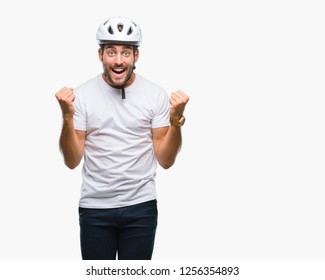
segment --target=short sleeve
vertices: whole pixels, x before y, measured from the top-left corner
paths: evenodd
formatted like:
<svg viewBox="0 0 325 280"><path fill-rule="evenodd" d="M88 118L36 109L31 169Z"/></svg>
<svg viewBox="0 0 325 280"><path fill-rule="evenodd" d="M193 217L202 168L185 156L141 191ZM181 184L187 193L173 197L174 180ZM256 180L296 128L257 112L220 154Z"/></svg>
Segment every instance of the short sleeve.
<svg viewBox="0 0 325 280"><path fill-rule="evenodd" d="M168 126L170 125L169 118L169 97L166 91L164 90L162 90L159 95L157 100L157 104L154 116L152 120L152 128L156 128Z"/></svg>
<svg viewBox="0 0 325 280"><path fill-rule="evenodd" d="M82 103L79 95L77 91L75 91L75 96L74 105L75 109L74 120L74 126L75 130L87 131L86 116L85 111L82 105Z"/></svg>

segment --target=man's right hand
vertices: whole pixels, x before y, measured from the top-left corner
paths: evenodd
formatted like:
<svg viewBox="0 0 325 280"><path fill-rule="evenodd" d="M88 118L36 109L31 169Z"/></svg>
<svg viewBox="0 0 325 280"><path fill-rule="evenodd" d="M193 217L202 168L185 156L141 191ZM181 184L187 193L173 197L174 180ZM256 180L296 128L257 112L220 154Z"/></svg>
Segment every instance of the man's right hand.
<svg viewBox="0 0 325 280"><path fill-rule="evenodd" d="M63 117L63 118L72 119L74 115L75 111L74 105L73 104L75 97L73 90L73 88L71 88L63 87L62 89L55 94L55 96L59 103L62 111Z"/></svg>

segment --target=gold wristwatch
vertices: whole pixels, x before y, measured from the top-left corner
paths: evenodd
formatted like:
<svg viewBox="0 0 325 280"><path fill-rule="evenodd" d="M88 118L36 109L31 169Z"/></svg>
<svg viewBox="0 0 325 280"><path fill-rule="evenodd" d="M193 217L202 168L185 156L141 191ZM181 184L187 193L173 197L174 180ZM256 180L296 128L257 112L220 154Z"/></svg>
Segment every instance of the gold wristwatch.
<svg viewBox="0 0 325 280"><path fill-rule="evenodd" d="M170 121L171 125L174 125L180 127L184 125L185 121L185 117L183 116L179 119L171 119L170 117Z"/></svg>

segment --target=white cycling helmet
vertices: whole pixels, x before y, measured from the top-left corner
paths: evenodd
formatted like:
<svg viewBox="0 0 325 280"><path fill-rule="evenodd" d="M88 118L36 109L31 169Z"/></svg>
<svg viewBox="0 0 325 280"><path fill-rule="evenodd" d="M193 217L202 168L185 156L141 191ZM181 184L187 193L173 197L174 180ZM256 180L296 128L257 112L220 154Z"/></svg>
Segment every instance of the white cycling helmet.
<svg viewBox="0 0 325 280"><path fill-rule="evenodd" d="M134 23L131 19L124 17L110 17L107 21L100 25L97 32L96 38L99 44L115 43L125 44L129 45L140 46L142 39L141 31L139 26Z"/></svg>

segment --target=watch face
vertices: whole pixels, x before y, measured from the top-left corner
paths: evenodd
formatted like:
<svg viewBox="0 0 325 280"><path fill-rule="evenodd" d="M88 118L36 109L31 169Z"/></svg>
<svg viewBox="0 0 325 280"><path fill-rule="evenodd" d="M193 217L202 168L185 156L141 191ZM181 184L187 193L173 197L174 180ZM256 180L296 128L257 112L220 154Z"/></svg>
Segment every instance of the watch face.
<svg viewBox="0 0 325 280"><path fill-rule="evenodd" d="M185 122L185 118L183 115L179 121L179 124L182 126Z"/></svg>
<svg viewBox="0 0 325 280"><path fill-rule="evenodd" d="M185 121L185 117L183 116L179 119L170 119L170 123L173 125L177 126L181 126L183 125Z"/></svg>

